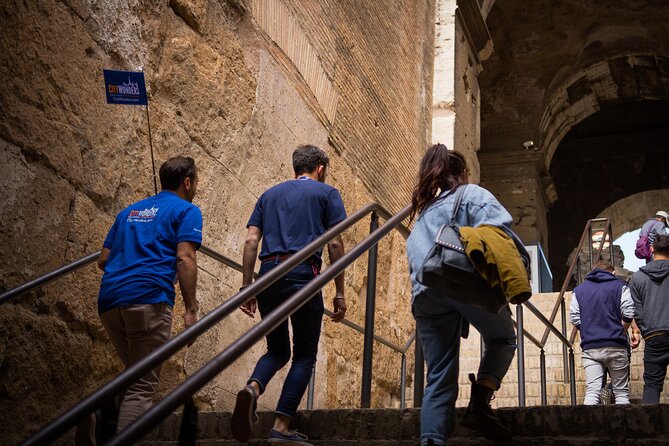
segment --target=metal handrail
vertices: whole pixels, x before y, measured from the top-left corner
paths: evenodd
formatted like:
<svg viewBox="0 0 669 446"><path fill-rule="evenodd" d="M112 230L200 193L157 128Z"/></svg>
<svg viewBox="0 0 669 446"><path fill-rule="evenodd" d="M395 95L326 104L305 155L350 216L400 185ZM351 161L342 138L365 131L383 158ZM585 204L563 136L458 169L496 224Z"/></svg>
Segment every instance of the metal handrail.
<svg viewBox="0 0 669 446"><path fill-rule="evenodd" d="M211 258L220 262L242 273L242 265L208 247L202 246L199 251ZM404 353L407 351L399 346L384 338L374 334L373 337L376 341L386 346L399 353ZM366 332L363 327L348 319L343 318L340 323L350 328L363 334ZM324 308L324 316L331 316L334 314L329 310Z"/></svg>
<svg viewBox="0 0 669 446"><path fill-rule="evenodd" d="M553 309L549 320L552 325L553 323L565 294L577 263L579 255L575 255L570 263L568 271ZM582 233L577 249L579 254L587 235L591 236L590 234L592 227L592 223L598 222L609 221L608 218L589 219ZM607 227L606 232L602 238L598 251L598 256L600 256L602 247L610 228L610 223ZM550 331L548 327L547 327L542 338L541 342L545 345L547 339Z"/></svg>
<svg viewBox="0 0 669 446"><path fill-rule="evenodd" d="M382 337L374 333L372 321L372 331L371 338L379 343L388 347L394 351L401 354L401 378L400 387L401 399L400 408L404 409L406 403L405 398L406 353L415 340L416 335L415 330L403 347L401 347ZM242 271L242 265L211 249L206 248L200 250L205 254L214 259L219 261L232 268L240 272ZM346 318L343 318L340 323L364 335L366 334L366 329ZM313 398L313 390L315 378L315 372L309 383L307 405L308 410L312 410ZM331 316L334 314L329 310L324 308L324 316ZM365 346L366 356L371 357L371 350L369 350L369 346ZM371 369L371 364L363 364L363 370ZM366 396L369 401L368 395L364 395L362 396L363 402ZM363 381L363 388L365 388L364 379Z"/></svg>
<svg viewBox="0 0 669 446"><path fill-rule="evenodd" d="M547 328L549 330L565 345L571 348L573 346L568 339L551 323L549 321L533 304L527 301L522 305L529 309ZM545 343L542 343L542 346L545 346Z"/></svg>
<svg viewBox="0 0 669 446"><path fill-rule="evenodd" d="M573 257L559 295L553 308L550 318L546 318L531 302L527 301L522 305L529 309L546 327L543 335L540 341L528 334L523 326L523 316L522 307L518 307L515 324L518 329L518 371L519 405L524 406L524 340L525 336L540 349L541 395L542 404L546 405L546 380L545 347L549 334L554 333L563 346L564 368L564 379L566 383L569 374L571 405L576 404L574 345L576 334L576 327L573 328L568 340L566 336L566 320L564 295L574 273L574 268L579 264L580 252L587 234L592 237L593 223L605 222L604 232L596 251L596 257L600 259L606 241L613 234L609 218L588 219L577 248L577 254ZM562 333L555 327L554 322L560 307L562 311ZM593 265L592 243L588 241L591 268ZM611 258L613 261L613 254L612 241L608 241L611 252Z"/></svg>
<svg viewBox="0 0 669 446"><path fill-rule="evenodd" d="M375 334L373 336L374 340L388 347L394 351L400 353L405 353L405 350L401 347L386 339ZM345 318L340 321L340 323L362 334L366 333L365 332L364 328L356 323ZM324 313L325 316L331 316L334 314L329 310L325 308Z"/></svg>
<svg viewBox="0 0 669 446"><path fill-rule="evenodd" d="M0 304L6 303L13 298L20 295L42 286L48 283L75 271L97 260L101 252L100 249L79 259L38 277L27 282L21 285L6 291L0 294Z"/></svg>
<svg viewBox="0 0 669 446"><path fill-rule="evenodd" d="M541 349L543 348L539 340L536 339L533 335L523 328L523 332L524 336L530 340L535 346ZM512 320L513 323L516 328L517 330L518 328L518 324L516 320Z"/></svg>
<svg viewBox="0 0 669 446"><path fill-rule="evenodd" d="M28 281L21 285L0 293L0 305L6 303L13 298L26 293L34 289L56 280L96 261L102 251L99 250ZM242 271L242 266L237 262L203 245L199 249L200 252L222 263L239 271ZM365 215L375 211L387 221L393 215L378 203L370 203L358 212L367 209ZM406 225L400 224L395 229L407 238L411 232Z"/></svg>
<svg viewBox="0 0 669 446"><path fill-rule="evenodd" d="M179 406L184 403L196 392L280 324L303 305L328 282L337 276L356 259L373 246L409 215L411 206L406 207L345 254L317 277L310 281L300 290L284 302L257 324L201 368L128 427L122 431L107 444L111 446L119 446L129 444L138 440L150 429L154 427ZM280 264L275 268L266 274L268 274L284 265ZM237 296L254 286L252 285L240 292ZM257 282L263 280L264 276L259 278Z"/></svg>
<svg viewBox="0 0 669 446"><path fill-rule="evenodd" d="M240 305L269 286L298 264L304 261L323 245L373 211L386 216L388 212L373 202L362 208L315 240L300 251L215 309L191 327L178 335L148 356L120 374L113 380L86 398L27 440L24 444L39 444L58 437L82 418L97 408L103 401L112 397L151 369L188 344L232 312ZM295 295L278 309L286 317L299 308L303 303L300 298L308 299L326 282L337 275L360 255L372 247L392 229L398 229L404 236L410 232L401 223L408 214L410 209L408 205L399 213L389 218L386 223L359 244L303 289L304 293ZM12 298L94 261L99 255L98 251L55 271L0 295L5 296L10 292ZM570 341L531 303L527 302L523 305L539 318L549 332L553 332L564 345L570 348L572 371L572 387L574 386L573 371L573 335ZM214 369L225 368L245 350L235 342L207 365ZM256 342L283 321L268 317L266 325L259 324L236 342ZM416 339L414 333L403 348L374 334L374 339L402 354L402 377L404 381L406 353ZM242 268L239 264L205 247L202 253L236 269ZM518 332L522 341L524 334L536 345L541 348L543 358L545 342L540 342L523 329ZM609 225L597 251L599 256L610 231ZM366 330L349 320L346 325L362 333ZM198 386L193 392L209 381L198 382L202 375L189 386ZM175 395L177 407L184 400L179 398L187 394L183 392ZM157 418L152 414L145 422L154 426ZM545 383L542 383L542 401L545 400ZM127 435L142 435L131 429ZM310 295L304 294L318 286ZM572 404L575 397L572 392Z"/></svg>
<svg viewBox="0 0 669 446"><path fill-rule="evenodd" d="M306 260L324 245L369 214L376 211L384 215L390 214L377 203L370 203L352 214L344 220L337 224L299 251L220 305L187 329L177 335L145 357L122 372L109 382L79 402L25 441L23 445L40 445L57 438L86 416L101 406L103 402L112 398L153 368L162 363L179 350L193 342L202 334L251 298L257 295L295 267ZM392 229L397 229L410 212L410 207L408 206L390 218L376 231L385 234ZM359 251L360 244L358 244L317 278L310 282L307 289L311 289L316 280L331 276L334 264L343 265L342 259L357 258L361 253L354 257L350 254ZM376 241L368 246L374 246Z"/></svg>

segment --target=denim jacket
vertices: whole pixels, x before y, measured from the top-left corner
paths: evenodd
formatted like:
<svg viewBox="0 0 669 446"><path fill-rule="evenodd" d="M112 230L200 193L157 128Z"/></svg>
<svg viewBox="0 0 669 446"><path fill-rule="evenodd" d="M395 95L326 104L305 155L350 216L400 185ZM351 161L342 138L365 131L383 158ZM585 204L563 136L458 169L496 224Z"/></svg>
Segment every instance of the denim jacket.
<svg viewBox="0 0 669 446"><path fill-rule="evenodd" d="M422 212L416 221L407 242L407 249L412 287L412 301L427 288L416 281L417 272L422 265L427 255L435 243L436 234L441 226L450 222L454 206L455 197L450 190L442 193L435 202ZM488 190L474 184L468 184L463 194L461 203L457 218L453 223L463 226L470 226L474 227L485 224L500 227L513 238L517 246L520 242L518 238L511 230L512 218L509 213Z"/></svg>

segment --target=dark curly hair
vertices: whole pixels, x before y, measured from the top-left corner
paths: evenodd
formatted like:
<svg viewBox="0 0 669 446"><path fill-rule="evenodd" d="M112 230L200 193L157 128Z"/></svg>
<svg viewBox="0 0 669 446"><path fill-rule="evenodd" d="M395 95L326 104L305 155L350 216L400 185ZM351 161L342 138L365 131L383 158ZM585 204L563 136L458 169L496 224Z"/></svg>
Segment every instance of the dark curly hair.
<svg viewBox="0 0 669 446"><path fill-rule="evenodd" d="M330 160L324 150L312 145L301 145L293 152L292 159L294 171L296 175L313 172L319 165L328 166Z"/></svg>
<svg viewBox="0 0 669 446"><path fill-rule="evenodd" d="M449 151L445 145L441 144L436 144L428 149L421 161L418 174L418 182L414 189L412 194L410 222L418 215L424 211L436 199L438 192L451 189L460 185L462 182L466 168L466 162L462 154L454 151Z"/></svg>

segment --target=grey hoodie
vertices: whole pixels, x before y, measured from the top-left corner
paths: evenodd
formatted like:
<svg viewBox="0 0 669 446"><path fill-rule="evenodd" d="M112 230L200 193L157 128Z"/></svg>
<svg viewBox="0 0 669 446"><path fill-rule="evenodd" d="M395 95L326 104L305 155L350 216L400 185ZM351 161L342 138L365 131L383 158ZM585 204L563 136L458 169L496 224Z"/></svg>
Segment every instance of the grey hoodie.
<svg viewBox="0 0 669 446"><path fill-rule="evenodd" d="M629 286L635 308L635 318L643 337L659 331L669 331L669 279L669 260L654 260L634 273Z"/></svg>

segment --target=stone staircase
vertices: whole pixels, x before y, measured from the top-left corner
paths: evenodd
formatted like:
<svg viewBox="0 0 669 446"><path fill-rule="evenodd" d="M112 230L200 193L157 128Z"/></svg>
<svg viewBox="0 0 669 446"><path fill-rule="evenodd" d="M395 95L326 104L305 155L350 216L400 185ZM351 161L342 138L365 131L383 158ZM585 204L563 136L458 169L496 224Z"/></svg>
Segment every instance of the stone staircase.
<svg viewBox="0 0 669 446"><path fill-rule="evenodd" d="M618 407L601 405L597 406L554 406L498 409L497 413L513 432L514 440L506 444L522 445L568 445L591 446L632 445L636 446L655 445L669 445L669 405L654 405L650 406L632 405ZM299 412L295 425L297 429L310 437L309 441L318 446L359 445L369 446L419 445L419 424L420 411L415 409L400 410L394 409L342 409ZM240 444L232 439L229 426L230 413L203 412L198 417L198 446L219 446ZM142 445L177 445L181 415L174 415L143 439ZM448 445L495 445L457 423L455 433ZM271 412L260 413L260 421L254 430L254 437L248 445L266 445L264 437L271 427L273 417ZM458 409L457 416L460 422L465 409Z"/></svg>

